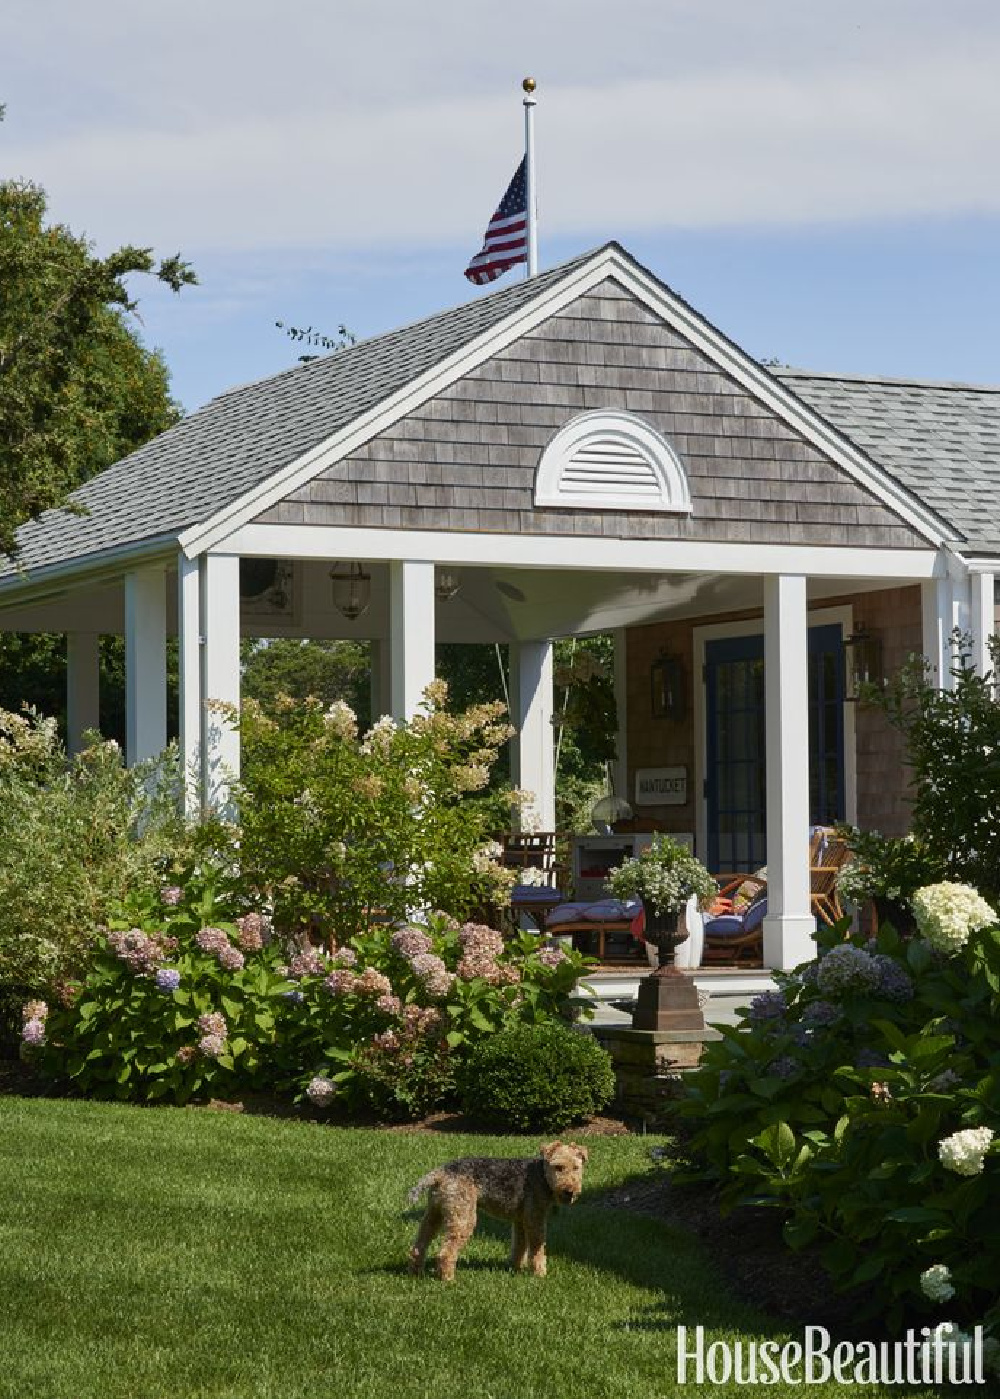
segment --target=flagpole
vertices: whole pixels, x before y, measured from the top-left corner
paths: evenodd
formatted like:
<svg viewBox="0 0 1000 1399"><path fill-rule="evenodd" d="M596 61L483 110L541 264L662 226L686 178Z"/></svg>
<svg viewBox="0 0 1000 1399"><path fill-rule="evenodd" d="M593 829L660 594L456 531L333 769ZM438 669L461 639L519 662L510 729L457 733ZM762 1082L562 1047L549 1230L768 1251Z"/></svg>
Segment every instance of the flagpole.
<svg viewBox="0 0 1000 1399"><path fill-rule="evenodd" d="M528 249L527 278L537 275L538 270L537 223L534 135L534 111L536 104L534 93L536 85L534 78L526 77L521 84L525 95L523 102L525 113L525 159Z"/></svg>

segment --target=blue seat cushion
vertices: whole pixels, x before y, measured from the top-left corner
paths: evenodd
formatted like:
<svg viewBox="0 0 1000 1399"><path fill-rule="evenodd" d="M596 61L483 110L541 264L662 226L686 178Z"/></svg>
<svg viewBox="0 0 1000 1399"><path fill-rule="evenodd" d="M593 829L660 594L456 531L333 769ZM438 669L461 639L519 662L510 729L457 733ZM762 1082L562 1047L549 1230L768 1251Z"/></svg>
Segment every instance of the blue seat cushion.
<svg viewBox="0 0 1000 1399"><path fill-rule="evenodd" d="M705 921L704 931L707 936L725 939L736 938L755 931L760 927L767 912L767 901L766 894L762 894L753 901L742 915L732 914L720 915Z"/></svg>

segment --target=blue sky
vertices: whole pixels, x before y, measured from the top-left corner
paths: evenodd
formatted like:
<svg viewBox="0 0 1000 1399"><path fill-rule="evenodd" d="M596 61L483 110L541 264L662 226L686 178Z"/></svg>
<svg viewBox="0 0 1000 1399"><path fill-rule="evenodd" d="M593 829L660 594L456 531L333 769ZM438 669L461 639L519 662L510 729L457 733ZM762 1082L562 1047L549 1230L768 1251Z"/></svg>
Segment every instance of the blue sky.
<svg viewBox="0 0 1000 1399"><path fill-rule="evenodd" d="M127 239L193 261L202 284L178 297L141 287L143 334L166 353L177 395L189 410L224 388L292 365L298 351L273 327L276 320L368 335L478 295L461 275L521 153L521 76L539 79L537 126L542 267L614 237L752 354L820 370L1000 383L1000 181L996 176L1000 126L1000 8L991 0L754 0L508 0L504 25L481 0L285 0L176 0L168 9L119 0L8 0L0 17L0 95L8 114L0 133L0 172L44 184L53 214L106 250Z"/></svg>

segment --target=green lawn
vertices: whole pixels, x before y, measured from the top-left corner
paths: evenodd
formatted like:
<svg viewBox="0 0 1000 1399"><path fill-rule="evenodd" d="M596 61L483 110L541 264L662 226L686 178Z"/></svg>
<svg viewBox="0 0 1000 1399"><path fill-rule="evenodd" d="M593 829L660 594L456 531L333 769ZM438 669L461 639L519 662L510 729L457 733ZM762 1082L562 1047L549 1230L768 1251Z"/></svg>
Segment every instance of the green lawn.
<svg viewBox="0 0 1000 1399"><path fill-rule="evenodd" d="M597 1191L650 1168L647 1137L592 1138L587 1195L551 1221L549 1278L515 1277L506 1270L507 1237L498 1225L479 1231L464 1256L455 1285L408 1277L404 1264L416 1219L405 1207L406 1189L433 1164L465 1153L526 1154L533 1140L333 1129L318 1125L192 1110L148 1109L7 1097L0 1099L0 1168L5 1182L0 1237L0 1395L30 1399L222 1399L601 1399L645 1399L677 1393L720 1393L719 1388L676 1385L674 1326L704 1324L714 1339L787 1335L733 1300L692 1238L657 1221L600 1207ZM832 1386L809 1386L808 1394L844 1393ZM893 1393L853 1387L853 1394Z"/></svg>

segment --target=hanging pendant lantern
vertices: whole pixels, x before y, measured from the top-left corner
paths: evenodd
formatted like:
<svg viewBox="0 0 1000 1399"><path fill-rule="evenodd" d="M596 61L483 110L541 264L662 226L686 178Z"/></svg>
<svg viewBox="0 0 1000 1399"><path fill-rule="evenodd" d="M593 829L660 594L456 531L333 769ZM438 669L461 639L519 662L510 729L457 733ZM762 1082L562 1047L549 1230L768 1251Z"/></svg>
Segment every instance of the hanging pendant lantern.
<svg viewBox="0 0 1000 1399"><path fill-rule="evenodd" d="M369 610L371 598L371 574L365 571L361 563L356 561L344 566L338 563L330 573L334 606L348 620L353 622Z"/></svg>

